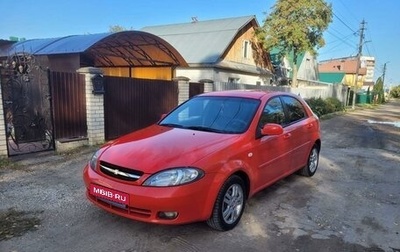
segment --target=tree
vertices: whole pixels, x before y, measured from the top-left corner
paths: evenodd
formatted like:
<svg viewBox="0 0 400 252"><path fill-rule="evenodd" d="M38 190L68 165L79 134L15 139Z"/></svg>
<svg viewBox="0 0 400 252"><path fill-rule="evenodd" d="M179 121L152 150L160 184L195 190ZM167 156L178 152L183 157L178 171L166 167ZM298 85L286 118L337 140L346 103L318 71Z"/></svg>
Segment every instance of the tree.
<svg viewBox="0 0 400 252"><path fill-rule="evenodd" d="M324 0L277 0L276 4L272 8L272 12L266 18L262 27L257 30L256 35L263 43L265 50L270 51L274 48L279 49L281 58L288 55L293 55L293 77L292 84L297 87L297 62L298 58L301 53L309 52L315 56L317 48L324 46L325 42L323 38L323 32L327 29L329 24L332 20L332 8L331 4L327 4Z"/></svg>
<svg viewBox="0 0 400 252"><path fill-rule="evenodd" d="M384 93L383 78L381 77L379 77L376 82L373 88L373 92L376 96L374 100L374 102L379 103L384 103L385 101Z"/></svg>
<svg viewBox="0 0 400 252"><path fill-rule="evenodd" d="M124 27L119 25L114 25L109 27L109 32L114 33L128 30Z"/></svg>
<svg viewBox="0 0 400 252"><path fill-rule="evenodd" d="M393 87L390 91L390 93L391 97L396 98L400 98L400 85Z"/></svg>

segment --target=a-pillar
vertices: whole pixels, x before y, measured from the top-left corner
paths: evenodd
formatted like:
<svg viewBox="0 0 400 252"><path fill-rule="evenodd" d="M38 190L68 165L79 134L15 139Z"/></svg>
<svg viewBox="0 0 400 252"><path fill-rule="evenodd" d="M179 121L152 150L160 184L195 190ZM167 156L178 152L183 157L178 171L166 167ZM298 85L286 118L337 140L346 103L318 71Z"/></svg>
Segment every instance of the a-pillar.
<svg viewBox="0 0 400 252"><path fill-rule="evenodd" d="M85 75L86 108L87 120L87 129L88 145L95 145L100 144L105 142L104 104L104 94L98 93L93 92L94 85L93 84L93 78L104 73L101 69L93 67L85 67L77 70L78 73Z"/></svg>

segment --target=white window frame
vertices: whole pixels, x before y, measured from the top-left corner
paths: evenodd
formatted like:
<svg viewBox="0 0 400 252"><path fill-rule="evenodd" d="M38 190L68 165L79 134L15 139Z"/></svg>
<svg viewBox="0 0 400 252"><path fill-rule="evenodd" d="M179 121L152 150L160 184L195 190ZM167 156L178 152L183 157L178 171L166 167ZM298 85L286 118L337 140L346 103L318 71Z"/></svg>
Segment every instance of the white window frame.
<svg viewBox="0 0 400 252"><path fill-rule="evenodd" d="M251 49L251 42L249 40L245 40L243 41L242 52L242 57L246 59L250 59L251 57L252 50Z"/></svg>

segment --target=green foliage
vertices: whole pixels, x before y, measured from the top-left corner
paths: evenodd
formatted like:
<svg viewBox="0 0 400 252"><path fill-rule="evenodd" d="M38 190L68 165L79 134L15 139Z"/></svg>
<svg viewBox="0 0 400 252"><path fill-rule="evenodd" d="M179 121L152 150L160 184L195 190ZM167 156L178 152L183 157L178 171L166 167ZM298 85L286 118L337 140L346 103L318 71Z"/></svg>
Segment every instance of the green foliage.
<svg viewBox="0 0 400 252"><path fill-rule="evenodd" d="M400 84L399 86L393 87L390 91L390 96L394 98L400 98Z"/></svg>
<svg viewBox="0 0 400 252"><path fill-rule="evenodd" d="M330 113L339 111L343 111L344 108L342 102L336 98L330 97L326 99L325 98L325 102L328 108L327 110L329 114Z"/></svg>
<svg viewBox="0 0 400 252"><path fill-rule="evenodd" d="M11 164L10 160L6 157L0 157L0 169L5 168L10 166Z"/></svg>
<svg viewBox="0 0 400 252"><path fill-rule="evenodd" d="M323 32L327 29L329 24L332 20L332 8L331 4L327 4L324 0L277 0L276 4L272 7L272 12L266 18L262 27L256 31L256 35L263 44L266 50L270 51L274 48L278 48L283 56L293 52L293 61L296 62L300 53L308 52L315 54L317 48L322 47L325 43L323 36ZM296 85L297 78L297 67L294 63L293 70L293 80Z"/></svg>
<svg viewBox="0 0 400 252"><path fill-rule="evenodd" d="M311 98L309 99L305 99L305 100L310 107L313 111L313 112L319 116L320 116L331 113L341 111L343 111L343 104L336 98L328 98L324 100L325 99L319 98Z"/></svg>
<svg viewBox="0 0 400 252"><path fill-rule="evenodd" d="M384 92L383 81L381 77L379 78L378 78L374 86L373 91L374 94L376 98L375 99L376 103L378 103L380 104L385 102L385 97Z"/></svg>
<svg viewBox="0 0 400 252"><path fill-rule="evenodd" d="M109 32L114 33L128 30L124 27L119 25L114 25L109 27Z"/></svg>
<svg viewBox="0 0 400 252"><path fill-rule="evenodd" d="M322 98L310 98L305 100L310 107L313 111L313 112L319 116L325 114L325 103Z"/></svg>

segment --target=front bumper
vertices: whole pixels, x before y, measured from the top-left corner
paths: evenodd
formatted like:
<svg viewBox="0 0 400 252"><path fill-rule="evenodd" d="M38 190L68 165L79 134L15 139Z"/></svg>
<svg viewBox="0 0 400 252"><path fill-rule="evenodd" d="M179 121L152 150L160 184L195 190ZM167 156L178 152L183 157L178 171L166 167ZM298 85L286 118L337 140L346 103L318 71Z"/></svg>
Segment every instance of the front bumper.
<svg viewBox="0 0 400 252"><path fill-rule="evenodd" d="M163 224L181 224L207 220L211 214L212 210L218 190L218 186L213 187L213 177L209 175L205 175L202 179L189 184L173 187L147 187L135 185L111 179L95 172L86 165L83 173L83 177L86 188L86 195L89 200L97 206L109 212L131 219L147 222ZM129 202L126 207L122 207L100 197L96 197L90 193L90 183L129 194ZM163 219L159 217L158 212L178 212L178 216L174 219Z"/></svg>

